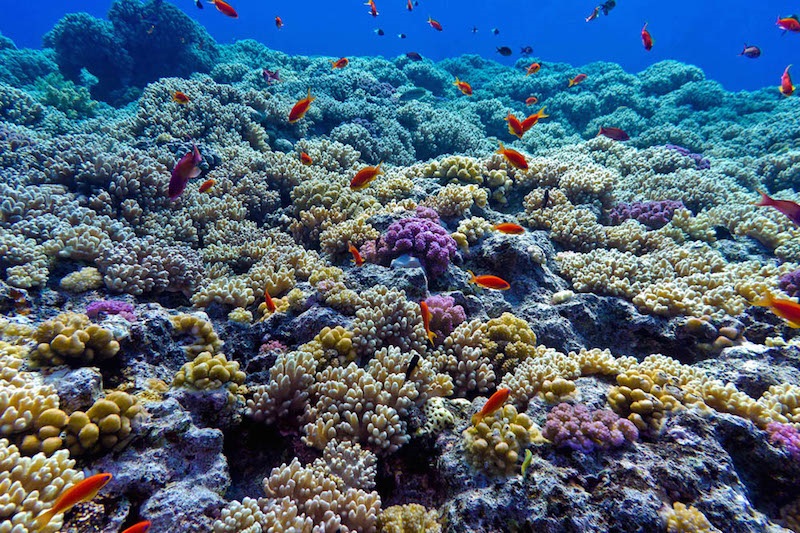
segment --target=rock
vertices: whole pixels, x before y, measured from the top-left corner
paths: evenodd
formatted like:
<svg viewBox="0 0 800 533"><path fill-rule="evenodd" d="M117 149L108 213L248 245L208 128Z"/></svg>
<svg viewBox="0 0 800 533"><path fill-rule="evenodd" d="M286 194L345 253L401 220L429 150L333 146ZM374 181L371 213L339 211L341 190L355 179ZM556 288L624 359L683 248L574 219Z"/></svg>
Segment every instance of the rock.
<svg viewBox="0 0 800 533"><path fill-rule="evenodd" d="M59 407L66 412L70 413L76 410L87 410L97 400L104 396L103 391L103 378L97 369L88 367L75 369L62 369L45 376L44 382L55 387L59 397Z"/></svg>

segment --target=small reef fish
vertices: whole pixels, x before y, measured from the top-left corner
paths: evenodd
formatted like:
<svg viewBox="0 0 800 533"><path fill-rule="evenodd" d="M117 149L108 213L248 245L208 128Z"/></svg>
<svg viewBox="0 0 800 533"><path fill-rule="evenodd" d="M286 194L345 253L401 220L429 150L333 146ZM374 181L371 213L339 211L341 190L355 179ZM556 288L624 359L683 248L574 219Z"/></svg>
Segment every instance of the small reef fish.
<svg viewBox="0 0 800 533"><path fill-rule="evenodd" d="M238 19L238 14L234 8L229 4L222 0L209 0L209 3L213 4L219 12L231 18Z"/></svg>
<svg viewBox="0 0 800 533"><path fill-rule="evenodd" d="M525 132L521 122L516 116L509 112L504 120L508 122L508 130L510 134L515 136L521 139Z"/></svg>
<svg viewBox="0 0 800 533"><path fill-rule="evenodd" d="M275 18L275 22L276 28L280 30L284 25L284 24L280 16L276 16Z"/></svg>
<svg viewBox="0 0 800 533"><path fill-rule="evenodd" d="M478 32L478 28L475 26L474 25L471 31L473 34L477 34Z"/></svg>
<svg viewBox="0 0 800 533"><path fill-rule="evenodd" d="M482 421L484 417L493 413L503 406L510 396L510 389L506 388L501 388L496 391L488 400L484 405L483 408L472 417L471 421L473 425L477 425Z"/></svg>
<svg viewBox="0 0 800 533"><path fill-rule="evenodd" d="M527 170L528 166L527 161L523 155L517 151L509 148L505 148L502 142L499 143L499 148L496 153L502 154L509 163L516 168L523 170Z"/></svg>
<svg viewBox="0 0 800 533"><path fill-rule="evenodd" d="M379 28L378 28L374 30L375 32L378 36L382 36L386 34L385 33L383 29Z"/></svg>
<svg viewBox="0 0 800 533"><path fill-rule="evenodd" d="M777 27L785 32L789 31L795 33L800 31L800 20L797 15L792 15L790 16L781 18L779 16L776 22Z"/></svg>
<svg viewBox="0 0 800 533"><path fill-rule="evenodd" d="M569 80L569 84L568 87L571 87L579 84L585 80L588 76L582 73Z"/></svg>
<svg viewBox="0 0 800 533"><path fill-rule="evenodd" d="M381 167L382 162L375 166L368 166L358 171L351 181L350 186L351 190L361 190L367 187L378 175L383 174Z"/></svg>
<svg viewBox="0 0 800 533"><path fill-rule="evenodd" d="M526 56L527 56L533 53L533 48L529 45L522 47L521 48L520 54Z"/></svg>
<svg viewBox="0 0 800 533"><path fill-rule="evenodd" d="M190 178L200 176L201 170L198 165L202 162L202 158L198 150L196 145L193 144L193 149L182 156L172 171L168 189L168 196L170 200L174 201L182 194L186 187Z"/></svg>
<svg viewBox="0 0 800 533"><path fill-rule="evenodd" d="M407 3L406 8L409 12L413 11L413 5L411 1L412 0L407 0Z"/></svg>
<svg viewBox="0 0 800 533"><path fill-rule="evenodd" d="M744 56L748 58L756 58L760 57L761 53L760 48L754 45L749 45L745 42L742 52L738 56Z"/></svg>
<svg viewBox="0 0 800 533"><path fill-rule="evenodd" d="M279 82L281 81L278 70L272 71L266 68L262 70L262 76L269 86L273 83Z"/></svg>
<svg viewBox="0 0 800 533"><path fill-rule="evenodd" d="M496 290L506 290L510 289L510 284L501 278L493 275L483 275L477 276L470 270L467 271L471 278L468 283L473 283L479 286L479 287Z"/></svg>
<svg viewBox="0 0 800 533"><path fill-rule="evenodd" d="M468 82L462 81L457 77L453 84L465 95L472 95L473 91L471 86Z"/></svg>
<svg viewBox="0 0 800 533"><path fill-rule="evenodd" d="M525 456L523 462L521 466L521 474L524 479L526 473L532 462L533 455L530 449L526 448L525 452Z"/></svg>
<svg viewBox="0 0 800 533"><path fill-rule="evenodd" d="M800 328L800 304L792 300L779 298L775 298L771 293L767 293L766 295L751 303L754 305L768 308L776 315L786 320L788 324L791 328Z"/></svg>
<svg viewBox="0 0 800 533"><path fill-rule="evenodd" d="M405 377L406 381L408 381L417 367L420 359L419 353L415 352L409 362L408 367L406 371Z"/></svg>
<svg viewBox="0 0 800 533"><path fill-rule="evenodd" d="M123 533L147 533L151 527L151 523L148 519L143 521L139 522L121 532Z"/></svg>
<svg viewBox="0 0 800 533"><path fill-rule="evenodd" d="M311 104L316 98L311 96L310 89L309 87L307 97L301 99L294 105L290 111L288 118L289 123L294 123L303 118L309 108Z"/></svg>
<svg viewBox="0 0 800 533"><path fill-rule="evenodd" d="M497 224L492 227L493 230L498 231L505 234L509 234L516 235L523 234L526 230L521 226L514 223L510 223L506 222Z"/></svg>
<svg viewBox="0 0 800 533"><path fill-rule="evenodd" d="M500 31L498 28L492 28L491 31L492 34L496 36L499 35Z"/></svg>
<svg viewBox="0 0 800 533"><path fill-rule="evenodd" d="M761 196L761 200L753 204L757 206L768 206L773 207L785 215L796 225L800 226L800 204L792 201L775 199L772 198L762 191L758 191Z"/></svg>
<svg viewBox="0 0 800 533"><path fill-rule="evenodd" d="M549 202L549 198L550 190L549 188L544 190L542 202L540 208L541 209L545 209Z"/></svg>
<svg viewBox="0 0 800 533"><path fill-rule="evenodd" d="M528 106L536 104L539 100L536 96L532 95L525 99L525 104Z"/></svg>
<svg viewBox="0 0 800 533"><path fill-rule="evenodd" d="M781 77L781 84L778 90L785 96L790 96L795 92L795 87L792 83L791 77L789 71L792 65L791 64L786 67L784 72Z"/></svg>
<svg viewBox="0 0 800 533"><path fill-rule="evenodd" d="M605 127L601 126L597 135L598 136L602 135L611 139L618 141L626 141L630 138L628 134L623 130L619 128L613 127Z"/></svg>
<svg viewBox="0 0 800 533"><path fill-rule="evenodd" d="M641 37L643 45L646 51L650 51L653 47L654 41L650 33L647 29L648 24L646 21L641 31Z"/></svg>
<svg viewBox="0 0 800 533"><path fill-rule="evenodd" d="M198 9L204 9L204 7L202 3L202 0L195 0L195 4Z"/></svg>
<svg viewBox="0 0 800 533"><path fill-rule="evenodd" d="M313 159L305 152L301 152L300 157L301 164L306 165L304 166L309 166L313 164Z"/></svg>
<svg viewBox="0 0 800 533"><path fill-rule="evenodd" d="M441 24L437 21L433 19L429 16L427 23L435 30L438 31L443 31L443 28Z"/></svg>
<svg viewBox="0 0 800 533"><path fill-rule="evenodd" d="M277 308L277 307L269 292L268 288L266 288L264 293L266 309L271 313L272 313L276 312Z"/></svg>
<svg viewBox="0 0 800 533"><path fill-rule="evenodd" d="M601 10L605 16L608 16L609 12L616 6L616 0L608 0L599 6Z"/></svg>
<svg viewBox="0 0 800 533"><path fill-rule="evenodd" d="M426 302L424 300L419 302L421 314L426 335L432 346L434 345L434 339L436 336L436 334L430 330L430 320L432 315Z"/></svg>
<svg viewBox="0 0 800 533"><path fill-rule="evenodd" d="M513 52L510 48L506 46L501 46L503 47L497 47L496 50L500 55L506 57L510 56Z"/></svg>
<svg viewBox="0 0 800 533"><path fill-rule="evenodd" d="M14 300L14 310L17 315L23 316L27 316L31 313L33 306L28 300L25 293L21 289L11 288L8 293L10 297Z"/></svg>
<svg viewBox="0 0 800 533"><path fill-rule="evenodd" d="M368 2L364 4L370 7L370 11L368 12L371 16L376 17L379 15L376 5L374 1L375 0L369 0Z"/></svg>
<svg viewBox="0 0 800 533"><path fill-rule="evenodd" d="M593 10L585 19L586 22L590 22L598 18L599 16L600 10L600 6L596 6Z"/></svg>
<svg viewBox="0 0 800 533"><path fill-rule="evenodd" d="M550 117L544 113L545 107L542 107L537 113L530 115L524 119L521 123L523 133L527 132L530 129L541 119Z"/></svg>
<svg viewBox="0 0 800 533"><path fill-rule="evenodd" d="M215 179L211 178L202 183L198 190L199 193L203 193L208 191L210 189L217 183Z"/></svg>
<svg viewBox="0 0 800 533"><path fill-rule="evenodd" d="M417 52L413 51L405 53L406 57L413 61L420 61L422 60L422 56Z"/></svg>
<svg viewBox="0 0 800 533"><path fill-rule="evenodd" d="M353 255L352 260L354 264L358 267L362 266L364 264L364 260L360 254L358 250L352 243L348 242L348 251Z"/></svg>
<svg viewBox="0 0 800 533"><path fill-rule="evenodd" d="M537 73L540 69L541 67L540 63L536 62L533 63L527 67L526 72L526 76Z"/></svg>
<svg viewBox="0 0 800 533"><path fill-rule="evenodd" d="M417 99L424 97L428 94L428 91L422 88L413 88L404 92L398 97L398 101L405 102Z"/></svg>
<svg viewBox="0 0 800 533"><path fill-rule="evenodd" d="M405 35L407 34L402 33L398 34L398 38L403 39L404 39L408 36Z"/></svg>
<svg viewBox="0 0 800 533"><path fill-rule="evenodd" d="M108 473L101 473L89 477L71 487L61 494L51 508L36 519L36 526L39 530L48 525L54 516L67 511L77 504L89 501L94 498L97 494L112 478L112 474Z"/></svg>
<svg viewBox="0 0 800 533"><path fill-rule="evenodd" d="M172 101L182 105L186 105L190 102L190 98L186 94L181 91L175 91L172 95Z"/></svg>
<svg viewBox="0 0 800 533"><path fill-rule="evenodd" d="M341 58L335 61L331 61L332 66L332 70L339 69L341 69L345 67L349 64L349 60L346 58Z"/></svg>

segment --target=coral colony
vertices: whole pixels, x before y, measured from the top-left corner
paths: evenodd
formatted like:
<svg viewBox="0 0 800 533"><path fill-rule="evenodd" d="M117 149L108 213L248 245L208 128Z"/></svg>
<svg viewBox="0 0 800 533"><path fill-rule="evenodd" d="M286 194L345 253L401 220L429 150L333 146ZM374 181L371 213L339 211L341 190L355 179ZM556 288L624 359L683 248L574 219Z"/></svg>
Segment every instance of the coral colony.
<svg viewBox="0 0 800 533"><path fill-rule="evenodd" d="M0 45L0 532L112 531L153 532L719 531L800 531L800 375L797 371L800 280L800 232L792 221L800 178L798 104L774 88L731 94L692 65L663 60L634 75L609 62L574 67L545 61L528 77L529 58L509 67L467 56L434 63L423 56L350 59L290 56L249 40L221 44L169 2L116 0L105 21L83 14L68 14L46 35L44 51L20 49L3 37ZM525 102L530 94L547 112L532 120ZM759 189L782 201L756 206ZM615 2L604 2L588 20L609 14ZM214 0L220 15L237 16L230 4Z"/></svg>

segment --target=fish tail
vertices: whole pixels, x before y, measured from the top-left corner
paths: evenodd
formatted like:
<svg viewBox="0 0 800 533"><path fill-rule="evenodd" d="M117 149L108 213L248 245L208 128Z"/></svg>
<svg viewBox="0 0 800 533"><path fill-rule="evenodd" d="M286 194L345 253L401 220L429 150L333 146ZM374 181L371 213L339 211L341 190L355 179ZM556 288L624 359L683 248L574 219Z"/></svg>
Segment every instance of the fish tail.
<svg viewBox="0 0 800 533"><path fill-rule="evenodd" d="M761 199L757 202L753 203L753 205L758 206L771 206L774 204L774 200L761 190L756 191L761 195Z"/></svg>
<svg viewBox="0 0 800 533"><path fill-rule="evenodd" d="M470 278L469 283L475 283L476 281L476 277L472 271L471 270L467 270L467 272L471 279Z"/></svg>
<svg viewBox="0 0 800 533"><path fill-rule="evenodd" d="M767 291L766 294L750 302L753 305L761 307L771 307L774 302L774 298L771 292Z"/></svg>
<svg viewBox="0 0 800 533"><path fill-rule="evenodd" d="M570 79L569 82L568 88L569 87L573 87L571 86L575 85L574 80Z"/></svg>
<svg viewBox="0 0 800 533"><path fill-rule="evenodd" d="M503 153L505 149L504 145L503 145L502 141L499 141L499 147L496 153ZM510 132L512 130L510 126L509 127ZM472 274L471 271L470 274Z"/></svg>
<svg viewBox="0 0 800 533"><path fill-rule="evenodd" d="M546 106L543 106L537 113L540 119L549 117L550 116L544 113Z"/></svg>
<svg viewBox="0 0 800 533"><path fill-rule="evenodd" d="M483 416L480 412L476 412L471 418L471 422L473 426L477 426L482 420Z"/></svg>
<svg viewBox="0 0 800 533"><path fill-rule="evenodd" d="M39 516L36 520L35 525L36 531L39 531L43 529L50 523L52 519L56 514L54 508L51 508L43 514Z"/></svg>
<svg viewBox="0 0 800 533"><path fill-rule="evenodd" d="M435 332L431 331L428 331L427 335L428 337L429 342L430 340L431 345L434 345L434 340L436 337L437 336Z"/></svg>

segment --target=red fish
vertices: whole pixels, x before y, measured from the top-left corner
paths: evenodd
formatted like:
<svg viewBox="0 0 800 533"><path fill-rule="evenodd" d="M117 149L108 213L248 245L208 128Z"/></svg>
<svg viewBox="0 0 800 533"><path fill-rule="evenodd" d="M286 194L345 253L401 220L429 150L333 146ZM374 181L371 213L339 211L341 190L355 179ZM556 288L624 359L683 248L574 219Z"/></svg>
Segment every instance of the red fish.
<svg viewBox="0 0 800 533"><path fill-rule="evenodd" d="M311 96L310 89L309 87L307 97L301 99L294 105L290 111L288 119L290 124L296 122L304 117L309 108L311 104L316 98Z"/></svg>
<svg viewBox="0 0 800 533"><path fill-rule="evenodd" d="M619 128L613 127L605 127L601 126L597 135L599 136L602 135L617 141L625 141L629 140L629 135L623 130Z"/></svg>
<svg viewBox="0 0 800 533"><path fill-rule="evenodd" d="M652 49L654 42L651 35L647 29L648 24L646 21L641 31L641 37L643 45L646 51L650 51Z"/></svg>
<svg viewBox="0 0 800 533"><path fill-rule="evenodd" d="M172 101L182 105L185 105L189 103L190 99L186 94L181 91L175 91L172 95Z"/></svg>
<svg viewBox="0 0 800 533"><path fill-rule="evenodd" d="M525 103L528 107L535 104L539 102L539 99L535 96L532 95L527 98L526 97Z"/></svg>
<svg viewBox="0 0 800 533"><path fill-rule="evenodd" d="M369 12L373 17L377 17L379 14L376 7L374 0L370 0L364 4L370 6L370 12Z"/></svg>
<svg viewBox="0 0 800 533"><path fill-rule="evenodd" d="M526 72L526 76L537 73L540 69L541 67L540 63L536 62L535 62L530 65L527 68Z"/></svg>
<svg viewBox="0 0 800 533"><path fill-rule="evenodd" d="M276 312L277 308L277 307L272 298L269 292L268 288L264 291L266 309L271 313L272 313Z"/></svg>
<svg viewBox="0 0 800 533"><path fill-rule="evenodd" d="M473 91L470 84L468 82L462 81L457 77L453 85L457 86L460 91L465 95L472 95Z"/></svg>
<svg viewBox="0 0 800 533"><path fill-rule="evenodd" d="M429 16L428 23L434 30L439 31L443 31L443 28L441 24L437 21L433 19Z"/></svg>
<svg viewBox="0 0 800 533"><path fill-rule="evenodd" d="M525 118L521 123L523 133L527 132L530 128L537 124L540 119L547 118L550 116L544 113L545 107L542 107L538 112Z"/></svg>
<svg viewBox="0 0 800 533"><path fill-rule="evenodd" d="M779 28L785 32L788 31L796 33L796 32L800 32L800 21L796 15L791 15L791 16L782 18L778 17L776 24Z"/></svg>
<svg viewBox="0 0 800 533"><path fill-rule="evenodd" d="M468 283L473 283L483 288L498 290L506 290L510 289L510 284L501 278L493 275L485 275L475 276L472 271L467 271L471 278Z"/></svg>
<svg viewBox="0 0 800 533"><path fill-rule="evenodd" d="M407 4L406 8L409 12L413 11L413 6L411 0L407 0Z"/></svg>
<svg viewBox="0 0 800 533"><path fill-rule="evenodd" d="M522 125L521 121L514 115L509 112L505 120L508 122L508 130L510 134L515 136L521 139L525 132Z"/></svg>
<svg viewBox="0 0 800 533"><path fill-rule="evenodd" d="M41 529L48 525L55 515L66 512L74 506L80 503L89 501L94 498L97 494L112 478L112 474L108 473L101 473L89 477L66 490L60 495L52 507L36 519L36 528Z"/></svg>
<svg viewBox="0 0 800 533"><path fill-rule="evenodd" d="M186 187L190 178L200 176L201 170L198 165L203 160L196 146L197 145L193 145L193 150L184 155L175 166L172 171L168 189L168 196L173 202L182 194Z"/></svg>
<svg viewBox="0 0 800 533"><path fill-rule="evenodd" d="M800 226L800 205L795 202L787 200L778 200L770 197L762 191L758 191L761 196L761 200L753 205L760 206L768 206L773 207L785 215L796 225Z"/></svg>
<svg viewBox="0 0 800 533"><path fill-rule="evenodd" d="M151 527L151 523L148 519L143 521L139 522L124 530L122 533L147 533Z"/></svg>
<svg viewBox="0 0 800 533"><path fill-rule="evenodd" d="M302 152L300 155L300 160L303 165L308 166L309 166L313 164L313 160L306 152Z"/></svg>
<svg viewBox="0 0 800 533"><path fill-rule="evenodd" d="M600 10L600 6L598 6L594 8L594 10L585 19L586 22L589 22L598 18Z"/></svg>
<svg viewBox="0 0 800 533"><path fill-rule="evenodd" d="M358 250L352 243L348 242L348 251L352 254L354 263L358 268L364 264L364 260L360 254Z"/></svg>
<svg viewBox="0 0 800 533"><path fill-rule="evenodd" d="M275 24L277 29L281 29L284 25L284 24L280 16L276 16L275 19Z"/></svg>
<svg viewBox="0 0 800 533"><path fill-rule="evenodd" d="M794 92L795 88L792 83L791 77L789 73L789 70L792 65L790 63L786 68L784 72L781 77L781 84L778 90L785 96L791 96Z"/></svg>
<svg viewBox="0 0 800 533"><path fill-rule="evenodd" d="M207 191L216 184L216 180L212 178L211 178L207 180L202 184L201 185L198 190L199 193L203 193Z"/></svg>
<svg viewBox="0 0 800 533"><path fill-rule="evenodd" d="M525 229L521 226L514 223L500 223L495 225L491 228L502 233L516 235L524 233Z"/></svg>
<svg viewBox="0 0 800 533"><path fill-rule="evenodd" d="M341 58L335 61L331 61L332 66L332 70L339 69L341 69L345 67L349 64L349 60L346 58Z"/></svg>
<svg viewBox="0 0 800 533"><path fill-rule="evenodd" d="M428 306L424 300L420 302L420 309L423 321L424 328L426 332L427 337L431 344L434 345L434 339L436 336L436 334L430 330L430 320L432 315Z"/></svg>
<svg viewBox="0 0 800 533"><path fill-rule="evenodd" d="M209 3L213 3L218 11L227 16L236 19L238 18L238 14L234 8L229 4L222 0L209 0Z"/></svg>
<svg viewBox="0 0 800 533"><path fill-rule="evenodd" d="M505 148L502 142L499 143L499 148L496 153L502 154L509 163L516 168L523 170L527 170L528 166L527 161L523 155L515 150L511 149Z"/></svg>
<svg viewBox="0 0 800 533"><path fill-rule="evenodd" d="M788 324L791 328L800 328L800 304L792 300L786 299L776 298L768 292L765 296L751 303L756 306L767 307L776 315L786 320Z"/></svg>
<svg viewBox="0 0 800 533"><path fill-rule="evenodd" d="M575 85L579 84L585 80L588 76L582 73L569 80L569 84L568 87L571 87Z"/></svg>
<svg viewBox="0 0 800 533"><path fill-rule="evenodd" d="M358 171L351 181L350 186L351 190L361 190L367 187L378 175L383 174L383 172L380 167L382 163L376 166L368 166Z"/></svg>
<svg viewBox="0 0 800 533"><path fill-rule="evenodd" d="M473 416L471 421L473 425L477 425L482 421L484 417L493 413L503 406L510 396L510 389L506 388L501 388L496 391L488 400L480 411Z"/></svg>

